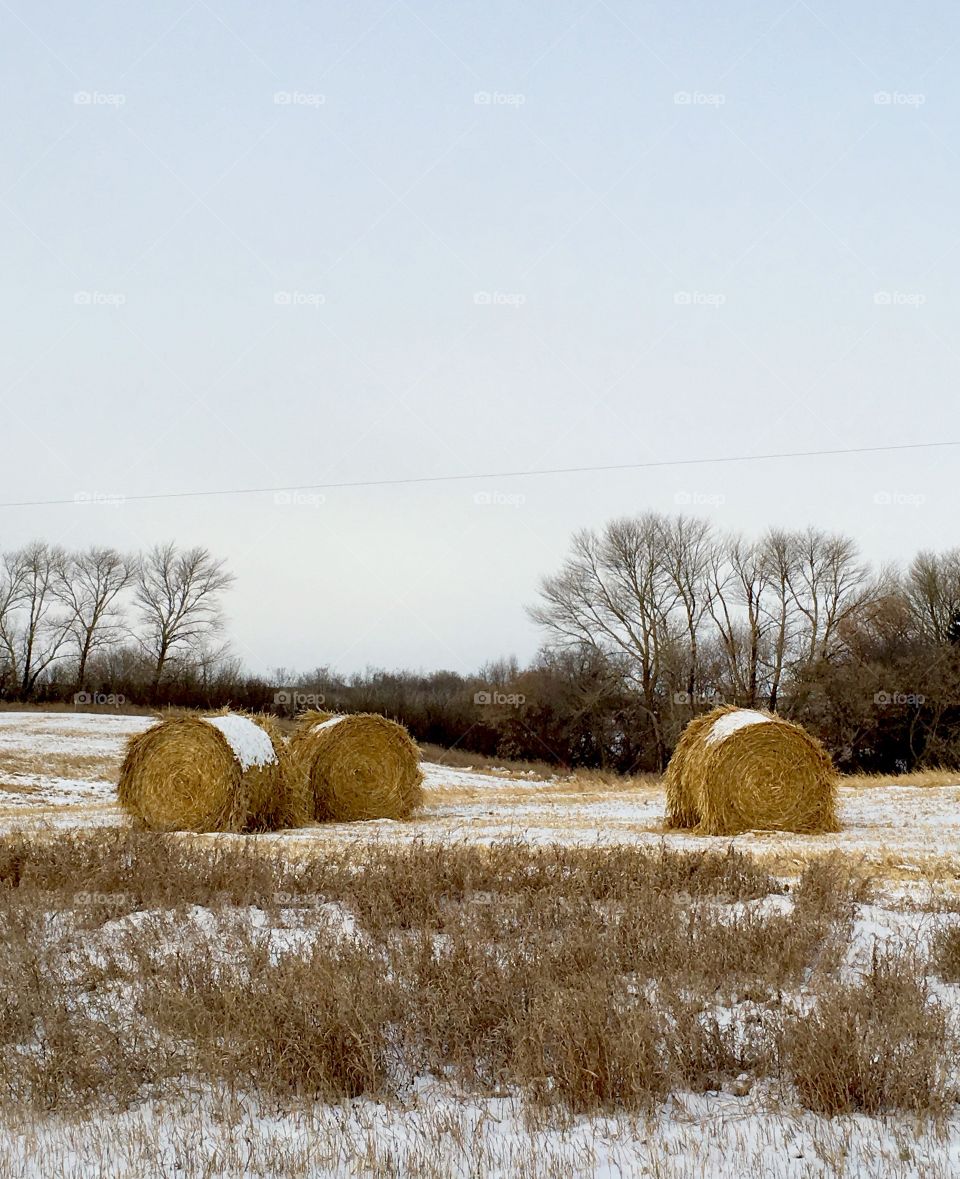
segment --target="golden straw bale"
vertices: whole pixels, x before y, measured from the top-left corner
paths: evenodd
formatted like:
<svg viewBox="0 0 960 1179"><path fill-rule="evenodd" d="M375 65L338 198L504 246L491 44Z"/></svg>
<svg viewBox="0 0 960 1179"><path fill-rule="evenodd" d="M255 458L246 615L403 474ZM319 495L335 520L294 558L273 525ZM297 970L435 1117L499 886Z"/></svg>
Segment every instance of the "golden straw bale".
<svg viewBox="0 0 960 1179"><path fill-rule="evenodd" d="M674 750L665 774L666 792L667 826L674 828L694 828L701 820L698 801L687 766L691 750L700 742L718 717L732 711L736 711L736 706L722 705L709 712L693 718L685 727Z"/></svg>
<svg viewBox="0 0 960 1179"><path fill-rule="evenodd" d="M229 832L260 831L303 825L311 819L311 803L272 718L227 712L218 716L178 715L164 720L129 741L118 784L118 799L125 811L148 828L157 831Z"/></svg>
<svg viewBox="0 0 960 1179"><path fill-rule="evenodd" d="M418 747L402 725L375 714L336 715L315 711L302 714L291 742L291 753L312 795L314 816L319 820L350 821L385 818L405 819L422 804L423 796Z"/></svg>
<svg viewBox="0 0 960 1179"><path fill-rule="evenodd" d="M803 833L825 833L840 830L836 810L836 774L830 758L819 741L800 726L768 712L724 709L691 745L683 760L684 795L695 798L699 816L698 831L708 835L733 835L750 830L776 830Z"/></svg>

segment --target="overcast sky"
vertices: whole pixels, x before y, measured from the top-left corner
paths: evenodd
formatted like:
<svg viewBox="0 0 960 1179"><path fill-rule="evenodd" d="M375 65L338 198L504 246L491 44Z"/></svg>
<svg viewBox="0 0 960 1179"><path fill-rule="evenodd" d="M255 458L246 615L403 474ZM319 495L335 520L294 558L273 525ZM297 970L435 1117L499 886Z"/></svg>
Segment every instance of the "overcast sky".
<svg viewBox="0 0 960 1179"><path fill-rule="evenodd" d="M139 548L167 538L222 554L239 579L226 604L236 648L252 669L384 666L472 668L498 654L533 655L539 638L524 613L541 575L559 566L573 530L646 509L700 513L724 528L819 525L852 533L873 562L958 544L957 449L337 490L289 497L268 494L129 503L119 498L163 492L383 480L959 439L958 9L951 2L746 3L364 0L347 3L158 0L152 3L0 3L0 306L4 328L0 367L0 501L91 498L59 507L0 507L0 549L38 537L76 547L94 542Z"/></svg>

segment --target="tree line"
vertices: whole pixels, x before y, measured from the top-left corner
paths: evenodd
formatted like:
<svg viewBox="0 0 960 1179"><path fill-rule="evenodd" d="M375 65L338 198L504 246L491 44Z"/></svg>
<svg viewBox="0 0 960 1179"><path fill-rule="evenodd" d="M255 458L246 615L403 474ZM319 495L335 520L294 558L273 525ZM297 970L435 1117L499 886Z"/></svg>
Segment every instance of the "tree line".
<svg viewBox="0 0 960 1179"><path fill-rule="evenodd" d="M0 699L28 700L58 698L67 687L82 694L93 680L118 678L158 697L162 684L223 663L229 649L220 639L223 628L222 594L235 580L223 563L203 548L180 549L173 543L158 545L141 554L127 554L102 546L74 552L38 541L2 555L0 563Z"/></svg>
<svg viewBox="0 0 960 1179"><path fill-rule="evenodd" d="M661 768L689 717L718 701L775 709L818 732L843 767L887 770L934 762L955 765L960 755L960 549L919 552L908 565L873 569L862 560L854 539L812 527L801 530L771 529L759 538L720 533L704 519L647 513L576 534L561 570L543 580L532 615L545 630L547 651L592 651L637 705L644 733L642 765Z"/></svg>
<svg viewBox="0 0 960 1179"><path fill-rule="evenodd" d="M807 725L823 739L842 768L887 771L927 764L960 765L960 549L920 552L909 564L871 569L852 538L818 529L772 530L757 538L721 533L707 520L647 512L575 534L562 567L544 578L528 611L543 631L543 648L527 667L503 658L472 673L371 670L347 676L325 666L306 674L279 669L267 677L247 673L224 639L223 596L234 580L223 562L204 548L182 549L170 543L133 555L98 547L74 553L38 542L3 556L0 571L0 700L242 707L291 714L307 706L377 712L402 720L418 739L494 756L634 772L662 768L688 719L719 702L774 709Z"/></svg>

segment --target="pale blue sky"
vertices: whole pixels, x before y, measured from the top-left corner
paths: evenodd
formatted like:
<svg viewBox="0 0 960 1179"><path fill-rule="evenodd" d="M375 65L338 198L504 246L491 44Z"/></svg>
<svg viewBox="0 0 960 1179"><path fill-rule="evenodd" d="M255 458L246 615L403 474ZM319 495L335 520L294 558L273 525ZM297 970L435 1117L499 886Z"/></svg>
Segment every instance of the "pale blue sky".
<svg viewBox="0 0 960 1179"><path fill-rule="evenodd" d="M953 4L843 4L422 3L52 3L0 0L0 168L2 501L438 475L959 438L957 312L960 13ZM696 511L731 529L814 523L852 533L875 562L957 543L956 450L332 492L320 503L275 504L272 496L0 510L0 548L38 536L69 544L203 543L227 558L239 581L227 604L237 648L252 668L387 665L469 667L500 653L533 654L538 636L523 614L540 576L560 564L571 530L643 508Z"/></svg>

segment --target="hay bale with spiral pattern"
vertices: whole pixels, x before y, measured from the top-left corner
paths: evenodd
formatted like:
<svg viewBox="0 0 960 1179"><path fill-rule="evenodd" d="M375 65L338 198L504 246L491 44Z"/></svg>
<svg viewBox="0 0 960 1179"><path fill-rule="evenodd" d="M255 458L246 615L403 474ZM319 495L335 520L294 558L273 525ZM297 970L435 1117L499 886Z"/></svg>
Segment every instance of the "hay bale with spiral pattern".
<svg viewBox="0 0 960 1179"><path fill-rule="evenodd" d="M314 817L322 821L348 821L407 818L422 804L423 796L419 749L402 725L376 714L337 715L316 711L303 714L291 741L291 751L312 796Z"/></svg>
<svg viewBox="0 0 960 1179"><path fill-rule="evenodd" d="M165 719L129 741L118 784L118 797L121 807L139 823L154 831L231 832L254 832L301 826L313 817L308 794L293 767L290 755L271 717L228 713L215 716L179 715Z"/></svg>
<svg viewBox="0 0 960 1179"><path fill-rule="evenodd" d="M695 749L718 717L730 711L736 711L736 706L723 705L690 720L682 732L666 770L666 823L671 828L689 829L696 827L701 818L696 786L688 768L691 751Z"/></svg>
<svg viewBox="0 0 960 1179"><path fill-rule="evenodd" d="M747 831L787 831L799 833L825 833L840 830L836 810L836 774L830 758L818 740L800 726L766 711L718 709L711 725L700 730L700 738L690 747L685 763L686 788L695 798L700 817L697 830L706 835L733 835Z"/></svg>

